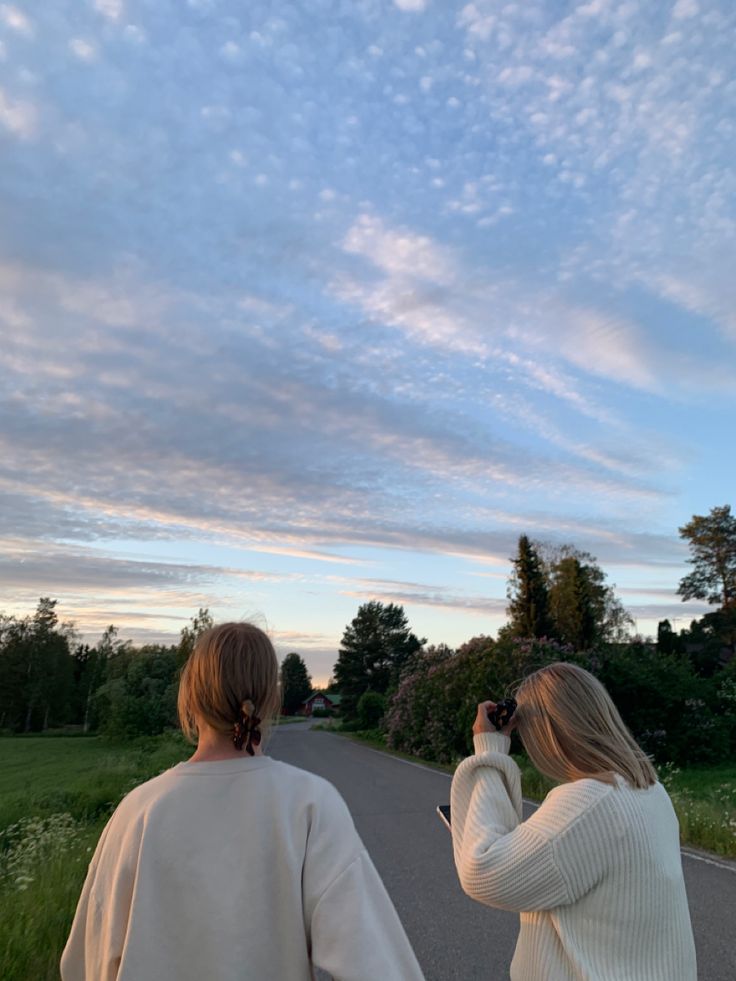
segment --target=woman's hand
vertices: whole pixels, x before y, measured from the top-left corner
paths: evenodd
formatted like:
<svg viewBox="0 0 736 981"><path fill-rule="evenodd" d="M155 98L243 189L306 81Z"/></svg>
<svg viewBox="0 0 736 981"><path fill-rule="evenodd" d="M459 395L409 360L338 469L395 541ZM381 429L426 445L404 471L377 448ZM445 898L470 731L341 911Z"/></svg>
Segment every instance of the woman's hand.
<svg viewBox="0 0 736 981"><path fill-rule="evenodd" d="M476 718L472 727L473 736L485 732L489 732L493 733L498 731L488 717L489 712L495 710L497 703L490 701L479 702ZM509 736L515 725L515 717L512 716L508 724L499 731L503 734Z"/></svg>

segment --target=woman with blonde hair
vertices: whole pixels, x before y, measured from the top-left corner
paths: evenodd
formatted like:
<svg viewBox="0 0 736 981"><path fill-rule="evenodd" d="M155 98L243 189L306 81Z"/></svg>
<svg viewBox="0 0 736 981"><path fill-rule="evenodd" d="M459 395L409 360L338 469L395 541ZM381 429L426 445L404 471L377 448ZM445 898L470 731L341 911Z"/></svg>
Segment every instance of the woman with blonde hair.
<svg viewBox="0 0 736 981"><path fill-rule="evenodd" d="M571 663L554 663L535 672L522 683L517 693L518 708L505 727L496 732L488 717L497 703L481 702L473 728L475 754L462 762L453 777L451 804L454 858L461 885L470 897L488 905L521 913L520 933L511 968L511 981L696 981L695 951L681 864L678 823L669 798L650 761L628 731L604 686L590 673ZM533 765L559 783L530 818L523 820L519 769L509 755L510 733L515 725Z"/></svg>
<svg viewBox="0 0 736 981"><path fill-rule="evenodd" d="M265 729L280 707L277 660L269 638L258 628L246 623L225 623L200 636L180 680L178 707L184 733L198 745L192 757L130 792L116 810L102 834L91 863L61 965L62 981L246 981L310 981L315 965L339 981L367 981L374 978L422 981L422 974L392 904L337 791L324 779L263 755L261 741Z"/></svg>

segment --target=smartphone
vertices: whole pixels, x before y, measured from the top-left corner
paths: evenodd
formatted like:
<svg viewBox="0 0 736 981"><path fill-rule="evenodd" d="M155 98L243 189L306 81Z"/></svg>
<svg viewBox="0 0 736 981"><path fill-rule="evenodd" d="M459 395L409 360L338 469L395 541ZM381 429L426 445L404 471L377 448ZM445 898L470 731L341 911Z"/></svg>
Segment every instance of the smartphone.
<svg viewBox="0 0 736 981"><path fill-rule="evenodd" d="M436 809L438 815L449 830L451 830L451 810L450 805L438 805Z"/></svg>

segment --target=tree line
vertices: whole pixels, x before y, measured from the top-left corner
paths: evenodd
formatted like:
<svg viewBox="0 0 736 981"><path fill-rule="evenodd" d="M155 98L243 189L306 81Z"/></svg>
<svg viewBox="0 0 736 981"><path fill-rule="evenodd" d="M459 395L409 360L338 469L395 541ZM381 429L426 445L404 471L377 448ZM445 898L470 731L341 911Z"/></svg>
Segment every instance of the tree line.
<svg viewBox="0 0 736 981"><path fill-rule="evenodd" d="M192 651L198 637L214 623L208 609L201 609L182 630L178 643L170 645L151 644L135 647L131 642L121 640L115 627L109 625L95 645L80 642L73 623L59 621L56 599L42 597L33 614L23 617L0 615L0 731L16 733L41 732L56 728L75 727L85 732L99 732L116 739L155 734L178 725L176 704L180 671ZM313 690L305 662L296 652L287 654L281 665L281 683L285 713L294 714Z"/></svg>

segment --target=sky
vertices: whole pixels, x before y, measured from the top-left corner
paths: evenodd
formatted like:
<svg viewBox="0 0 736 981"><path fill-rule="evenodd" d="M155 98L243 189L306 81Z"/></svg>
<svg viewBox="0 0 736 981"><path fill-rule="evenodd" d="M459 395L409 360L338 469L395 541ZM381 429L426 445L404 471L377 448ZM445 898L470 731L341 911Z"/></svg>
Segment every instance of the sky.
<svg viewBox="0 0 736 981"><path fill-rule="evenodd" d="M280 654L297 650L320 685L329 677L344 628L368 599L401 603L416 634L452 646L503 625L510 560L519 535L591 551L644 636L665 616L680 630L709 607L676 596L689 554L677 531L693 515L733 501L736 343L736 9L730 0L455 2L447 0L58 0L0 5L0 611L25 615L47 594L90 642L111 622L136 643L171 641L201 606L219 619L250 618L269 630Z"/></svg>

